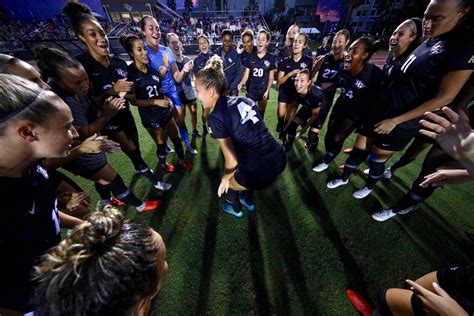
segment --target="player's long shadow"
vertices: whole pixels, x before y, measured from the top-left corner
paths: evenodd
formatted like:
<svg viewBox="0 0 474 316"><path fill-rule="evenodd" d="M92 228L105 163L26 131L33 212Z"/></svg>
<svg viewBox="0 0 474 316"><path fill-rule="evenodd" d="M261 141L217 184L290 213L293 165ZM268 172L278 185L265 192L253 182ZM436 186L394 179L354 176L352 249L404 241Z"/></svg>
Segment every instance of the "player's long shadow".
<svg viewBox="0 0 474 316"><path fill-rule="evenodd" d="M254 289L255 289L257 306L259 315L267 315L271 314L271 307L267 288L265 282L264 259L262 253L262 248L259 239L257 225L257 218L255 213L248 213L249 246L249 259Z"/></svg>
<svg viewBox="0 0 474 316"><path fill-rule="evenodd" d="M214 261L215 250L217 231L219 208L219 202L216 195L212 194L209 206L209 210L207 216L204 237L204 246L202 256L201 277L198 300L196 310L196 315L202 315L207 313L207 309L209 298L208 296ZM210 168L209 163L207 149L207 139L203 136L200 151L200 155L202 167L202 176L206 175L209 179L212 187L210 191L213 192L217 192L217 186L214 181L221 178L218 168Z"/></svg>
<svg viewBox="0 0 474 316"><path fill-rule="evenodd" d="M321 196L315 188L313 183L310 179L308 169L305 165L294 159L289 159L289 163L286 171L293 176L295 182L300 183L303 193L301 198L311 211L313 215L318 221L328 238L336 250L340 258L347 276L348 287L359 290L365 297L369 297L366 283L363 277L363 273L354 258L346 248L338 230L334 223L326 206ZM296 150L305 150L301 147Z"/></svg>
<svg viewBox="0 0 474 316"><path fill-rule="evenodd" d="M276 293L274 310L276 314L287 315L291 313L289 300L285 274L287 274L292 283L296 293L301 303L305 315L313 314L319 314L317 305L313 298L309 293L299 251L287 211L281 207L284 204L276 184L271 187L259 193L259 200L264 201L271 201L271 206L266 210L256 213L261 220L262 227L269 227L264 233L268 235L267 240L277 247L283 257L284 265L279 264L280 256L275 257L271 265L273 270L268 273L272 280L273 287ZM261 275L257 281L261 286L264 275L264 269L263 262L257 259L253 264L254 274L259 274ZM259 300L263 304L268 302L268 296L265 288L260 287L261 292Z"/></svg>

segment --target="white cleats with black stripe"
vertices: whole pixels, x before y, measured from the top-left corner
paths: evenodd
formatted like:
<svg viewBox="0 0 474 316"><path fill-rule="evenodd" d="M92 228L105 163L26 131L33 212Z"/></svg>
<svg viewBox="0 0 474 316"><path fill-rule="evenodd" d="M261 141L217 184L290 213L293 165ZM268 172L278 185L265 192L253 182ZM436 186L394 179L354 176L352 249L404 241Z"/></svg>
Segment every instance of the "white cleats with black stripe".
<svg viewBox="0 0 474 316"><path fill-rule="evenodd" d="M373 190L374 189L370 189L365 186L364 187L358 190L357 190L353 193L353 197L357 198L358 199L362 199L368 196Z"/></svg>
<svg viewBox="0 0 474 316"><path fill-rule="evenodd" d="M417 205L412 205L408 207L397 212L396 211L395 213L393 209L384 209L380 211L373 214L372 213L372 218L377 221L382 222L391 218L397 215L405 215L417 209Z"/></svg>
<svg viewBox="0 0 474 316"><path fill-rule="evenodd" d="M327 169L328 169L329 166L330 165L323 162L322 162L318 164L311 169L315 172L321 172Z"/></svg>
<svg viewBox="0 0 474 316"><path fill-rule="evenodd" d="M340 178L332 180L328 182L327 183L327 188L333 189L343 185L346 185L348 182L348 180L344 180Z"/></svg>

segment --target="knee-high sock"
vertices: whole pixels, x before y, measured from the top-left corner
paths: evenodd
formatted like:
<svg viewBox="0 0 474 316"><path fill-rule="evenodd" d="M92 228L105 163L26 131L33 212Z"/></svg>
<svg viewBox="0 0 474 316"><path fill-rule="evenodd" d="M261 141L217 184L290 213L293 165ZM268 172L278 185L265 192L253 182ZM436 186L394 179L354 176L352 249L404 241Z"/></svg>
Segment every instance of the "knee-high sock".
<svg viewBox="0 0 474 316"><path fill-rule="evenodd" d="M110 195L110 190L108 186L109 185L103 185L97 182L94 183L95 187L95 188L101 199L102 200L109 200L111 196Z"/></svg>
<svg viewBox="0 0 474 316"><path fill-rule="evenodd" d="M131 191L125 184L122 178L117 173L117 175L108 186L116 198L126 203L135 206L140 206L143 202L135 196Z"/></svg>
<svg viewBox="0 0 474 316"><path fill-rule="evenodd" d="M229 188L226 194L225 195L226 202L227 202L233 206L234 211L238 212L242 209L241 204L239 200L238 193L238 192Z"/></svg>
<svg viewBox="0 0 474 316"><path fill-rule="evenodd" d="M284 117L278 117L277 128L277 132L282 132L282 131L284 128L285 122Z"/></svg>
<svg viewBox="0 0 474 316"><path fill-rule="evenodd" d="M373 189L375 185L382 176L384 172L385 168L385 161L379 161L374 158L376 157L371 157L370 164L369 177L366 182L366 187L370 189Z"/></svg>
<svg viewBox="0 0 474 316"><path fill-rule="evenodd" d="M173 143L175 151L178 156L179 159L184 159L184 153L181 141L179 137L176 137L171 139Z"/></svg>
<svg viewBox="0 0 474 316"><path fill-rule="evenodd" d="M127 155L131 160L136 170L146 177L147 178L154 183L158 180L151 171L150 169L141 156L141 152L138 148L134 150L126 153Z"/></svg>
<svg viewBox="0 0 474 316"><path fill-rule="evenodd" d="M166 143L162 143L164 144L158 144L157 147L156 153L159 160L161 164L166 164Z"/></svg>
<svg viewBox="0 0 474 316"><path fill-rule="evenodd" d="M189 139L188 132L187 128L180 127L179 130L180 135L187 149L188 148L191 146L190 143Z"/></svg>
<svg viewBox="0 0 474 316"><path fill-rule="evenodd" d="M246 190L245 193L245 199L247 203L251 205L255 203L254 192L254 190Z"/></svg>
<svg viewBox="0 0 474 316"><path fill-rule="evenodd" d="M319 133L313 132L315 131L310 130L308 133L308 143L316 145L318 143L319 139Z"/></svg>
<svg viewBox="0 0 474 316"><path fill-rule="evenodd" d="M351 176L353 172L355 172L361 163L367 158L370 153L370 152L354 148L347 160L346 160L341 178L345 181Z"/></svg>

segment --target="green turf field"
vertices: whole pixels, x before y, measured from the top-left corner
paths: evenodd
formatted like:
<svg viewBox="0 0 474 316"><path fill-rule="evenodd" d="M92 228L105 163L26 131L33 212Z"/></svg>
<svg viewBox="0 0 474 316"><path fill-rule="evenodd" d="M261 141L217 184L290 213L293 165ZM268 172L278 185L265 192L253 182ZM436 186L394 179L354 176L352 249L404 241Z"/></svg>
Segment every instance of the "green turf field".
<svg viewBox="0 0 474 316"><path fill-rule="evenodd" d="M372 195L361 202L350 195L365 182L361 169L350 180L348 185L332 190L326 188L326 179L339 172L337 165L346 159L346 154L340 154L328 172L317 174L311 171L312 159L321 157L322 153L308 154L301 140L297 141L293 152L288 154L288 167L273 186L256 194L257 204L256 213L246 213L241 220L226 214L219 209L220 201L216 194L220 180L223 160L216 141L209 136L194 140L199 155L190 158L195 166L191 172L178 171L171 175L158 171L164 180L173 184L173 189L163 195L151 187L146 178L134 175L132 163L121 153L109 154L110 162L140 198L162 196L164 202L157 211L137 215L133 207L122 209L127 215L147 222L162 235L167 246L169 269L167 282L155 300L153 314L164 315L209 314L213 315L256 314L302 315L356 315L344 294L346 288L354 288L366 294L373 302L380 288L404 286L405 278L416 278L430 271L453 265L465 265L473 262L473 247L464 234L465 230L474 231L473 201L474 184L457 185L440 189L414 213L381 223L373 221L368 214L383 207L391 205L406 192L418 173L423 156L413 164L398 171L390 182L381 181ZM156 169L155 145L137 119L141 135L141 148L144 158L151 167ZM273 134L276 123L276 94L273 90L266 114L266 124ZM91 182L76 180L92 197L95 205L98 199ZM168 158L171 163L176 157L172 153ZM351 137L345 144L350 145L355 137ZM321 140L319 150L325 149Z"/></svg>

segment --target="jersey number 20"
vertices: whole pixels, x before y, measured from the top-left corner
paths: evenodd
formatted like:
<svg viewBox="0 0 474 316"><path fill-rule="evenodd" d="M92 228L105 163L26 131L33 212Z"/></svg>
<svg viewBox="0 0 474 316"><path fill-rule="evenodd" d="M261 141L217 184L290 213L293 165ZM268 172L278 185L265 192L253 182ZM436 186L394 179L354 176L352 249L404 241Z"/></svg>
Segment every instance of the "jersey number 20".
<svg viewBox="0 0 474 316"><path fill-rule="evenodd" d="M237 105L241 118L241 124L245 124L247 121L251 120L254 124L258 122L260 118L256 117L256 113L257 114L255 110L245 102L241 102Z"/></svg>
<svg viewBox="0 0 474 316"><path fill-rule="evenodd" d="M262 77L263 75L263 69L261 68L254 68L253 71L253 76L256 77Z"/></svg>

